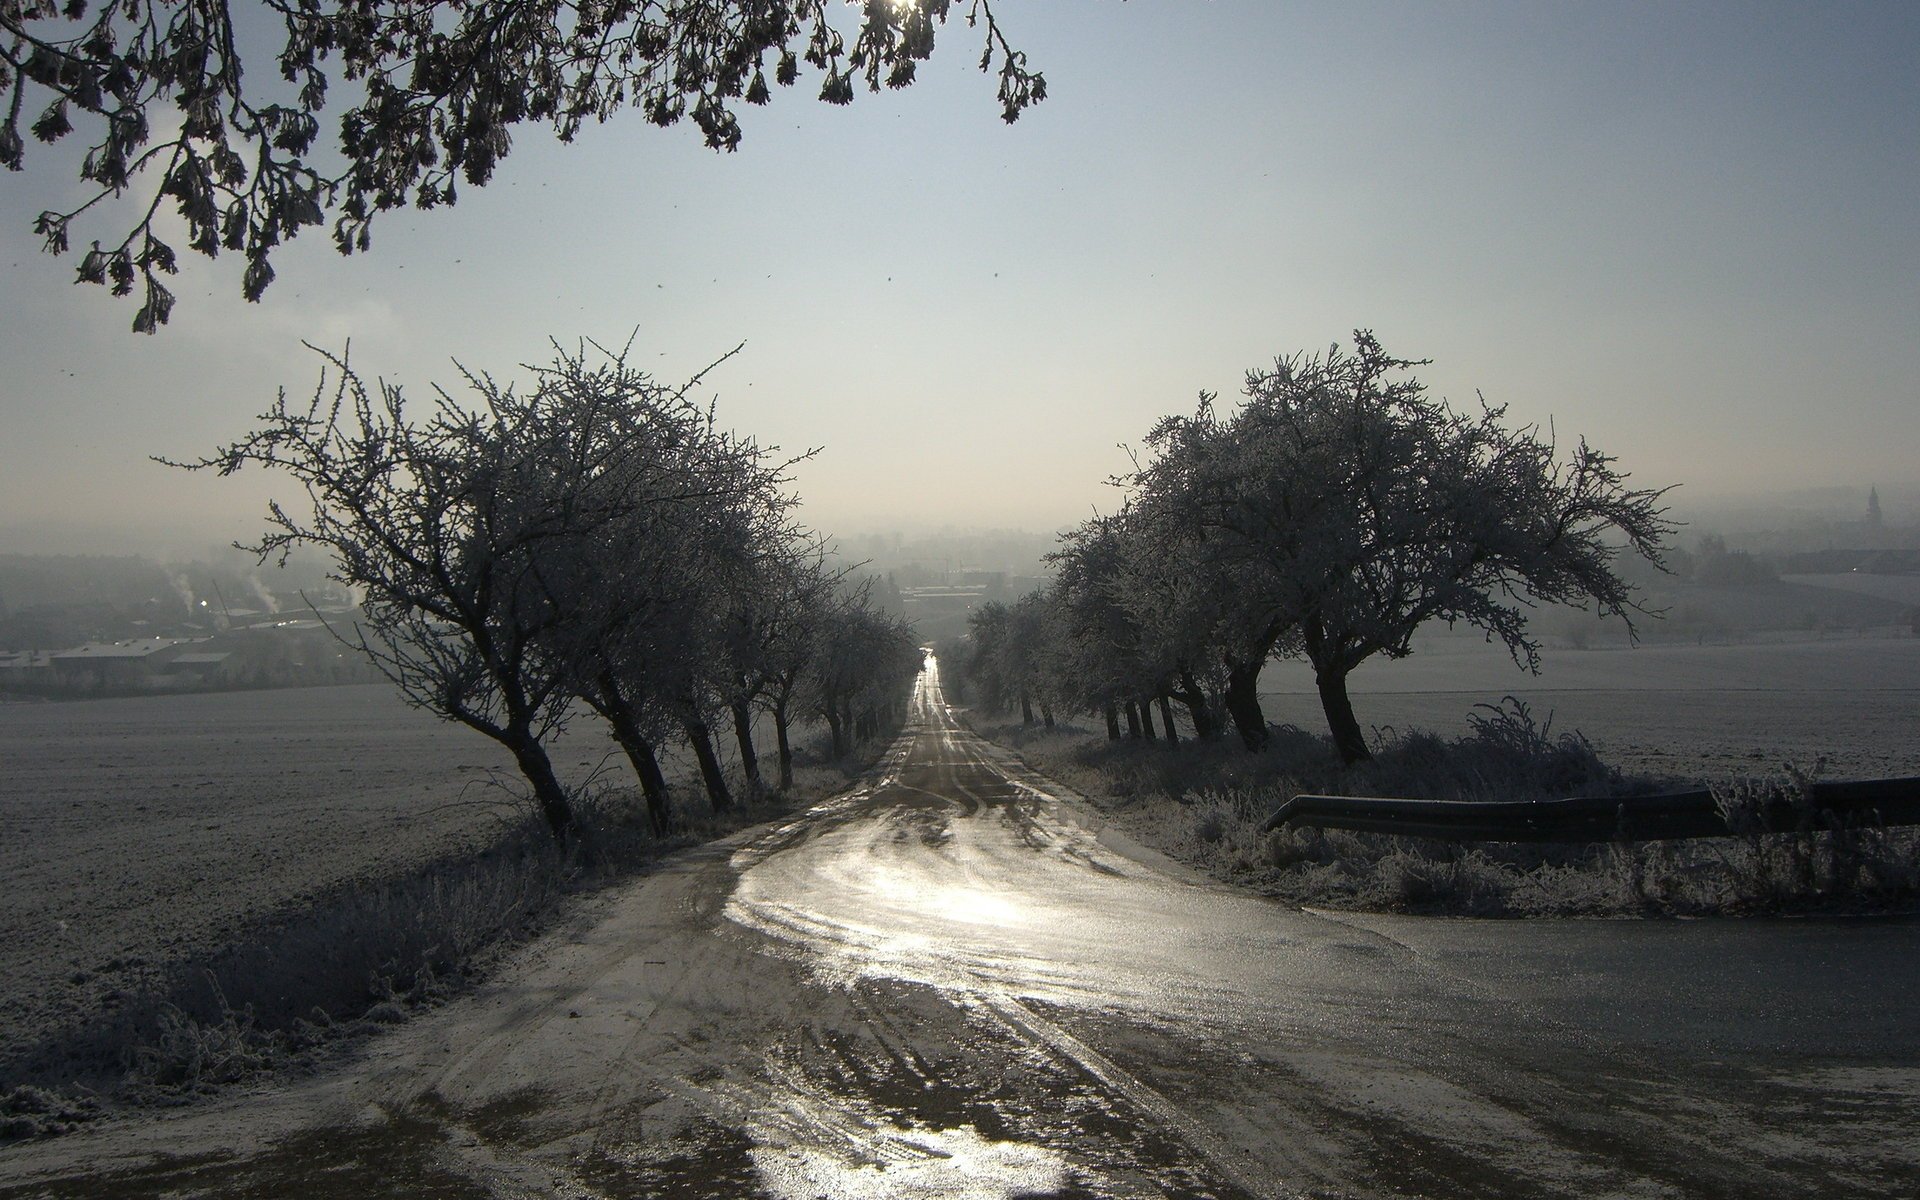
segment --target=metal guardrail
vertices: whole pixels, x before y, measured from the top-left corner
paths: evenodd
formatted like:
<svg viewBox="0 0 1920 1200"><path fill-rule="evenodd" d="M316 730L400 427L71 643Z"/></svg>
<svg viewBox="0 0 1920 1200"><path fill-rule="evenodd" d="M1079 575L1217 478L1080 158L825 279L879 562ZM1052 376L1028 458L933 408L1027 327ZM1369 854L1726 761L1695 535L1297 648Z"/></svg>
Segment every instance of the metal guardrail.
<svg viewBox="0 0 1920 1200"><path fill-rule="evenodd" d="M1782 787L1760 795L1722 799L1707 790L1625 797L1581 797L1540 801L1459 801L1313 795L1298 795L1277 808L1262 827L1269 831L1290 825L1413 836L1452 841L1554 842L1638 841L1723 836L1765 831L1802 831L1844 827L1920 825L1920 777L1813 784L1806 789Z"/></svg>

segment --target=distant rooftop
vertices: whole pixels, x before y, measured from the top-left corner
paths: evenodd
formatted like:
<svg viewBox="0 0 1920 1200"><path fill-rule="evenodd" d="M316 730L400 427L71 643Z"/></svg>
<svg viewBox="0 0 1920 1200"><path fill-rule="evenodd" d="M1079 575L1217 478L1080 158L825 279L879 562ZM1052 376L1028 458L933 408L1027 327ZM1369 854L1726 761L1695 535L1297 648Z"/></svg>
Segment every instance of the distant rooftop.
<svg viewBox="0 0 1920 1200"><path fill-rule="evenodd" d="M89 643L52 654L55 661L68 661L84 659L137 659L183 644L190 644L201 639L156 637L129 641Z"/></svg>

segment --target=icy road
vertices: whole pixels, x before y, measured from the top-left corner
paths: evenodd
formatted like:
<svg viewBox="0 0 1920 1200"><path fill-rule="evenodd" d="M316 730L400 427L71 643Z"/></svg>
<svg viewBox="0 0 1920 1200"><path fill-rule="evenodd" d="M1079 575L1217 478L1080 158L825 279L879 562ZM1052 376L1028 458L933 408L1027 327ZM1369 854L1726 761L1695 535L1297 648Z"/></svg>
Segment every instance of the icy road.
<svg viewBox="0 0 1920 1200"><path fill-rule="evenodd" d="M1910 920L1753 922L1468 922L1300 913L1212 885L1104 830L1090 810L956 724L931 659L917 686L913 719L882 768L860 787L812 810L691 855L595 903L572 927L531 947L489 986L368 1046L322 1077L0 1152L0 1197L278 1196L927 1198L1400 1196L1745 1197L1920 1196L1920 924Z"/></svg>

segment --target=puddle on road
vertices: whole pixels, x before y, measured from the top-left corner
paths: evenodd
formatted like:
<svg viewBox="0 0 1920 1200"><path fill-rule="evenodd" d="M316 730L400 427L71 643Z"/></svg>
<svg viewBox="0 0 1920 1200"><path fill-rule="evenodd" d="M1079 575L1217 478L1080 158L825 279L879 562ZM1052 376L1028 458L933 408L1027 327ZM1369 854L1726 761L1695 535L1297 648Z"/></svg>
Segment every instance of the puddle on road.
<svg viewBox="0 0 1920 1200"><path fill-rule="evenodd" d="M763 1144L753 1149L752 1160L768 1193L777 1200L954 1200L1034 1200L1092 1195L1074 1185L1066 1158L1056 1152L1015 1142L987 1140L971 1126L948 1129L917 1127L864 1136L837 1152L809 1144Z"/></svg>
<svg viewBox="0 0 1920 1200"><path fill-rule="evenodd" d="M820 1019L769 1050L759 1074L732 1094L762 1187L772 1200L879 1200L1148 1200L1165 1196L1240 1197L1238 1190L1221 1184L1178 1138L1121 1104L1082 1068L1037 1049L985 1009L966 1009L958 1022L930 1016L925 1003L943 1004L934 991L854 984L857 1021Z"/></svg>

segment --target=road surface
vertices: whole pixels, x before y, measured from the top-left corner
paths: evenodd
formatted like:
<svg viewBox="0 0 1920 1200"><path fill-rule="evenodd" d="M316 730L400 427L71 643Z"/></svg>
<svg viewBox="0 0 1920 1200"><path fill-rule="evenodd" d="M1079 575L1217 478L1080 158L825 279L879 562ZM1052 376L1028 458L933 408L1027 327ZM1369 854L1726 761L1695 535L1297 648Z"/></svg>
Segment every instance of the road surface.
<svg viewBox="0 0 1920 1200"><path fill-rule="evenodd" d="M810 811L697 852L589 906L572 927L538 942L477 993L356 1050L322 1076L0 1151L0 1197L278 1196L923 1198L1417 1196L1912 1197L1920 1193L1920 930L1914 921L1496 923L1322 914L1287 909L1206 882L1104 829L1091 811L956 724L930 658L906 733L867 783Z"/></svg>

